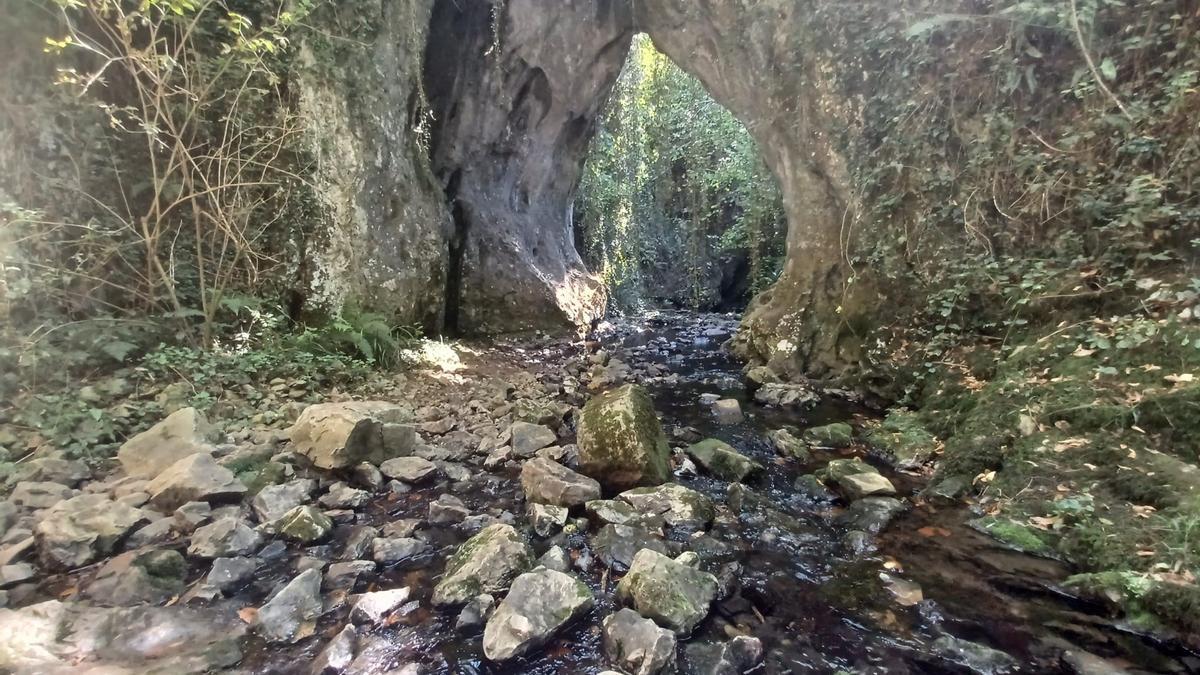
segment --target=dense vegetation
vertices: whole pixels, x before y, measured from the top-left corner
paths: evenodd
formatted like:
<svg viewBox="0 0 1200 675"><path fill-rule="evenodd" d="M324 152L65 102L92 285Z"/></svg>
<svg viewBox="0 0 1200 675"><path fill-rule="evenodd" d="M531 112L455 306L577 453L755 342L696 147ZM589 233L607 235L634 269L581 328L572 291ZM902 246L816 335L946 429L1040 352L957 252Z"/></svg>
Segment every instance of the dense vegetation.
<svg viewBox="0 0 1200 675"><path fill-rule="evenodd" d="M747 301L749 292L759 292L776 279L782 258L786 228L777 183L759 156L758 148L744 126L708 95L701 84L656 50L647 36L637 35L589 152L576 208L576 227L581 235L579 243L590 267L602 273L616 307L627 309L666 304L703 309L735 307Z"/></svg>

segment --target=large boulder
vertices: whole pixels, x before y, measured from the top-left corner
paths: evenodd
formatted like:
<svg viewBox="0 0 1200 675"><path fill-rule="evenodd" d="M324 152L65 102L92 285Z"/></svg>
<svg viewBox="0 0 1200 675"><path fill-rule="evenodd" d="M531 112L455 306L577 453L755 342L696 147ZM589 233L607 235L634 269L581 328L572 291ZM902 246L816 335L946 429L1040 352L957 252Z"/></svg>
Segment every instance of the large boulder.
<svg viewBox="0 0 1200 675"><path fill-rule="evenodd" d="M315 404L305 409L288 432L297 452L305 456L316 466L323 469L339 469L351 467L365 461L378 465L389 458L410 455L416 444L415 428L402 423L407 415L404 409L394 404L378 401Z"/></svg>
<svg viewBox="0 0 1200 675"><path fill-rule="evenodd" d="M619 601L636 609L642 615L673 631L680 636L687 636L696 625L708 615L710 606L717 593L718 583L714 576L649 549L644 549L636 555L628 572L618 584L616 591Z"/></svg>
<svg viewBox="0 0 1200 675"><path fill-rule="evenodd" d="M694 444L687 448L687 453L710 474L720 479L735 482L740 482L753 473L762 471L763 466L741 454L726 442L710 438Z"/></svg>
<svg viewBox="0 0 1200 675"><path fill-rule="evenodd" d="M294 643L313 633L316 619L321 615L323 606L320 590L322 577L321 572L315 569L308 569L300 574L279 590L258 610L254 620L255 629L267 642L286 643Z"/></svg>
<svg viewBox="0 0 1200 675"><path fill-rule="evenodd" d="M508 594L487 622L483 637L484 656L493 661L503 661L518 657L542 645L558 631L591 609L594 603L593 595L585 584L569 574L541 567L516 578Z"/></svg>
<svg viewBox="0 0 1200 675"><path fill-rule="evenodd" d="M481 593L502 594L515 577L531 567L534 559L531 550L512 526L505 524L493 524L466 541L447 562L444 576L433 591L432 604L441 607L462 605Z"/></svg>
<svg viewBox="0 0 1200 675"><path fill-rule="evenodd" d="M113 551L118 543L136 526L148 520L142 511L119 502L115 502L100 494L83 494L58 503L43 514L35 529L35 538L42 563L51 569L71 569L83 566Z"/></svg>
<svg viewBox="0 0 1200 675"><path fill-rule="evenodd" d="M579 461L582 472L597 479L607 488L621 491L632 487L660 485L670 479L670 453L663 430L654 409L649 395L643 387L629 384L594 397L588 401L583 410L577 437L579 449Z"/></svg>
<svg viewBox="0 0 1200 675"><path fill-rule="evenodd" d="M601 487L597 481L546 458L539 457L526 461L521 472L521 483L527 499L531 502L567 507L572 507L601 497Z"/></svg>
<svg viewBox="0 0 1200 675"><path fill-rule="evenodd" d="M212 454L214 450L212 443L220 439L219 431L209 424L202 414L194 408L187 407L176 411L149 429L127 440L118 451L117 457L126 473L133 477L152 479L180 460L196 453Z"/></svg>
<svg viewBox="0 0 1200 675"><path fill-rule="evenodd" d="M173 510L186 503L198 501L226 501L238 499L248 490L235 476L232 471L216 463L211 454L196 453L179 460L166 469L146 486L146 490L151 496L151 502L159 508Z"/></svg>
<svg viewBox="0 0 1200 675"><path fill-rule="evenodd" d="M677 640L673 632L660 627L651 620L643 617L631 609L624 608L605 618L602 625L604 654L609 661L632 675L664 675L675 672Z"/></svg>

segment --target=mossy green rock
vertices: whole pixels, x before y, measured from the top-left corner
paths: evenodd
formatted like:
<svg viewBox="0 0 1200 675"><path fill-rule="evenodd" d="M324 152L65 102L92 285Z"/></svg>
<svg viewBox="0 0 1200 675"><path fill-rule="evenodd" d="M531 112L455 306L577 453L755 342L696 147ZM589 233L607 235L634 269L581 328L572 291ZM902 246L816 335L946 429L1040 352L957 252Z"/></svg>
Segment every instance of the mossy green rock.
<svg viewBox="0 0 1200 675"><path fill-rule="evenodd" d="M772 443L778 453L786 457L792 457L802 462L808 462L811 457L806 443L787 429L778 429L767 433L767 437Z"/></svg>
<svg viewBox="0 0 1200 675"><path fill-rule="evenodd" d="M763 467L758 463L737 452L733 447L726 443L717 439L705 439L689 447L686 452L709 473L718 478L729 481L740 482L753 473L761 471Z"/></svg>
<svg viewBox="0 0 1200 675"><path fill-rule="evenodd" d="M333 525L332 520L319 509L310 505L301 505L290 510L283 516L271 524L271 529L281 536L291 540L303 543L312 543L325 538L332 531Z"/></svg>
<svg viewBox="0 0 1200 675"><path fill-rule="evenodd" d="M638 613L681 636L690 634L694 627L708 615L710 605L716 595L718 586L714 576L649 549L642 549L634 558L629 571L618 584L616 592L619 601L636 609Z"/></svg>
<svg viewBox="0 0 1200 675"><path fill-rule="evenodd" d="M878 473L877 469L857 458L831 460L826 466L815 474L818 479L827 484L836 484L845 476L862 473Z"/></svg>
<svg viewBox="0 0 1200 675"><path fill-rule="evenodd" d="M866 434L868 443L884 451L893 465L900 469L909 469L918 467L929 461L936 448L936 438L924 427L916 413L903 410L892 410L878 427Z"/></svg>
<svg viewBox="0 0 1200 675"><path fill-rule="evenodd" d="M803 435L804 440L808 443L818 447L837 448L847 447L852 443L853 429L849 424L840 422L806 429Z"/></svg>
<svg viewBox="0 0 1200 675"><path fill-rule="evenodd" d="M441 607L462 605L481 593L497 595L503 593L516 577L532 567L534 559L532 552L513 527L506 524L494 524L484 529L461 545L456 553L448 560L443 577L434 590L431 604Z"/></svg>
<svg viewBox="0 0 1200 675"><path fill-rule="evenodd" d="M585 474L598 480L604 487L615 490L625 490L633 487L659 485L670 479L670 450L648 393L640 386L631 384L623 386L592 398L584 407L577 437L580 469Z"/></svg>

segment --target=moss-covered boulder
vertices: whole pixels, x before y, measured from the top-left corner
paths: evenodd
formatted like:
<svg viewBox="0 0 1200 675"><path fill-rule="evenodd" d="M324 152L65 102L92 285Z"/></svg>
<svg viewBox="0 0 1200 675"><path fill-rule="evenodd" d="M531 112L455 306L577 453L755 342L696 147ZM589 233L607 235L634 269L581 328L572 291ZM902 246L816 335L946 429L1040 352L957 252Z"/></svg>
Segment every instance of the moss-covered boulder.
<svg viewBox="0 0 1200 675"><path fill-rule="evenodd" d="M878 473L877 469L856 457L831 460L825 467L816 472L816 477L827 485L837 484L845 476L862 473Z"/></svg>
<svg viewBox="0 0 1200 675"><path fill-rule="evenodd" d="M481 593L497 595L503 593L516 577L532 567L534 559L532 552L513 527L506 524L493 524L462 544L456 553L448 560L443 578L434 589L432 600L433 605L442 607L462 605Z"/></svg>
<svg viewBox="0 0 1200 675"><path fill-rule="evenodd" d="M888 414L880 425L868 432L866 439L869 444L883 451L886 458L898 469L909 469L919 467L931 459L936 449L937 440L925 427L916 413L904 410L893 410Z"/></svg>
<svg viewBox="0 0 1200 675"><path fill-rule="evenodd" d="M619 601L636 609L639 614L680 635L689 635L694 627L708 615L710 605L717 593L717 581L714 576L649 549L643 549L635 557L628 573L620 581L616 590Z"/></svg>
<svg viewBox="0 0 1200 675"><path fill-rule="evenodd" d="M849 424L841 422L815 427L805 430L803 437L806 442L814 446L829 448L842 448L851 445L853 434L853 429Z"/></svg>
<svg viewBox="0 0 1200 675"><path fill-rule="evenodd" d="M312 543L323 539L329 535L333 528L332 520L319 509L311 505L301 505L293 508L276 521L270 524L270 529L284 538L302 543Z"/></svg>
<svg viewBox="0 0 1200 675"><path fill-rule="evenodd" d="M709 438L694 444L687 449L687 453L710 474L723 480L739 482L754 473L762 470L763 466L738 452L731 446L721 440Z"/></svg>
<svg viewBox="0 0 1200 675"><path fill-rule="evenodd" d="M792 457L804 463L812 459L805 442L790 430L785 428L768 432L767 436L779 454L786 457Z"/></svg>
<svg viewBox="0 0 1200 675"><path fill-rule="evenodd" d="M669 448L649 395L643 387L630 384L591 398L584 407L578 433L579 463L582 472L596 479L606 488L618 490L663 484L670 478Z"/></svg>

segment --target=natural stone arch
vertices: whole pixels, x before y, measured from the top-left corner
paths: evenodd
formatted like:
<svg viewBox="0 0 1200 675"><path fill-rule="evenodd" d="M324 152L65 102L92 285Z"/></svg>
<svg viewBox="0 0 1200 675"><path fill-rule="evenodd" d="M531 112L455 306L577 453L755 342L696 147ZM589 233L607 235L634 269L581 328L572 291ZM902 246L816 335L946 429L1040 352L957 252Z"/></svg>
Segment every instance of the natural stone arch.
<svg viewBox="0 0 1200 675"><path fill-rule="evenodd" d="M603 289L585 270L573 245L569 211L595 121L618 75L634 32L645 31L664 54L694 76L752 132L781 185L789 223L788 254L780 281L752 302L736 344L746 357L769 362L784 374L830 375L857 356L848 328L857 303L843 296L841 225L851 203L845 166L833 140L832 125L839 115L839 101L827 83L821 51L806 22L811 3L799 1L741 2L726 0L511 0L501 3L440 0L435 8L426 60L426 81L435 117L432 159L456 218L458 236L452 244L447 316L463 333L575 326L598 318L603 306Z"/></svg>

